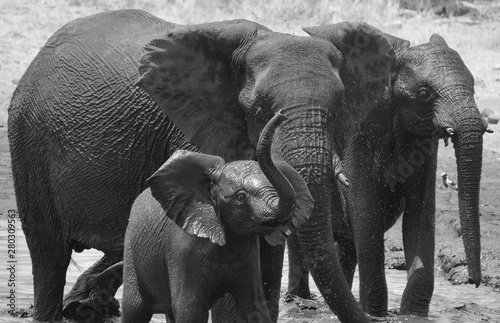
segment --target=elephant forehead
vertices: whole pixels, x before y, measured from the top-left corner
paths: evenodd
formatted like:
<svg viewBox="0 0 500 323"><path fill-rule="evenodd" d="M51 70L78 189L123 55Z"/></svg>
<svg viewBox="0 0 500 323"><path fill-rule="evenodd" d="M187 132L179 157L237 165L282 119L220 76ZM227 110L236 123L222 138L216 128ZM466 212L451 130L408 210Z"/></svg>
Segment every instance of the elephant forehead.
<svg viewBox="0 0 500 323"><path fill-rule="evenodd" d="M255 173L248 176L244 179L243 184L247 191L255 191L259 189L259 188L263 188L267 186L270 186L270 182L262 172L258 172L260 173Z"/></svg>
<svg viewBox="0 0 500 323"><path fill-rule="evenodd" d="M438 84L443 85L457 82L473 84L474 79L471 73L457 52L447 46L434 46L430 44L423 44L412 49L408 52L405 58L408 67L422 79L434 80Z"/></svg>
<svg viewBox="0 0 500 323"><path fill-rule="evenodd" d="M288 63L295 60L301 61L304 65L309 64L314 60L331 60L334 56L339 62L341 59L340 52L329 42L316 38L295 36L277 33L269 34L256 42L249 51L247 55L249 60L267 61L272 60Z"/></svg>
<svg viewBox="0 0 500 323"><path fill-rule="evenodd" d="M330 43L320 39L309 38L277 34L265 39L256 42L247 53L246 65L246 71L249 77L245 86L252 91L246 92L248 98L259 107L266 107L266 104L283 106L300 105L315 105L327 107L338 100L340 82L338 74L338 69L342 61L339 51Z"/></svg>
<svg viewBox="0 0 500 323"><path fill-rule="evenodd" d="M246 188L253 187L257 187L262 184L262 182L267 180L259 166L257 162L253 161L237 161L225 165L222 172L222 181L227 182L231 182L237 185L242 185Z"/></svg>

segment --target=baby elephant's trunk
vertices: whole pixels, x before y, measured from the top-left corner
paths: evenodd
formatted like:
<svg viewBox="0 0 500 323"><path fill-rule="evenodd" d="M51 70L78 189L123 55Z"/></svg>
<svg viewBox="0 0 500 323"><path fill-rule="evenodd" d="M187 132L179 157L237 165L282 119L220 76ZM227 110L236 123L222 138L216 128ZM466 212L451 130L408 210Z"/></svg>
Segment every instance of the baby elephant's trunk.
<svg viewBox="0 0 500 323"><path fill-rule="evenodd" d="M282 114L281 110L275 114L271 120L267 123L262 132L257 147L257 158L260 166L263 172L278 193L278 201L271 201L271 208L272 212L269 216L270 221L266 221L267 225L276 226L289 220L291 216L291 212L294 206L296 197L294 189L288 180L278 168L274 164L271 157L271 146L274 133L276 129L282 121L287 120L286 116Z"/></svg>

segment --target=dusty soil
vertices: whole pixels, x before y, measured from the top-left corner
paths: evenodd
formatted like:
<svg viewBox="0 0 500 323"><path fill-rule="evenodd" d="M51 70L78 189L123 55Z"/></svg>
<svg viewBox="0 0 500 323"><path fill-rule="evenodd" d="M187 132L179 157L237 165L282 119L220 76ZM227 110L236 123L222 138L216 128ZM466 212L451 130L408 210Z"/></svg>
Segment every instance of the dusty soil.
<svg viewBox="0 0 500 323"><path fill-rule="evenodd" d="M6 125L7 117L6 111L11 96L20 77L40 48L51 34L64 23L77 17L103 10L93 1L70 1L66 2L51 0L42 2L25 0L15 1L6 0L0 4L0 75L0 214L6 214L8 209L16 209L12 178ZM481 110L490 109L493 114L500 115L500 18L500 7L492 1L477 1L479 10L478 15L447 19L404 12L390 23L379 26L383 30L418 43L426 42L432 33L439 32L462 56L476 78L476 99ZM500 292L500 124L490 126L496 133L485 134L480 209L482 215L481 220L483 284ZM457 195L455 191L444 188L440 173L445 172L453 179L457 178L453 148L442 145L439 152L439 162L436 177L437 197L436 210L436 265L443 274L435 279L448 279L456 284L462 282L466 270L458 218ZM300 322L333 322L332 315L319 300L310 307L308 303L294 302L283 305L282 312L284 317L300 317ZM386 235L387 266L405 268L401 263L402 251L401 224L397 223Z"/></svg>

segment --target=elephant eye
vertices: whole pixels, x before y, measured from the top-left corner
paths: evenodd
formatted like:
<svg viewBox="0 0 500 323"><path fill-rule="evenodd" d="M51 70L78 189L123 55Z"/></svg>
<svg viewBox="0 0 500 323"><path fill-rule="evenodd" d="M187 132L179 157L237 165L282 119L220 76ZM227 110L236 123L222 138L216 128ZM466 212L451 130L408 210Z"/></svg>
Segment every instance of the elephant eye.
<svg viewBox="0 0 500 323"><path fill-rule="evenodd" d="M246 201L248 196L246 192L244 191L240 191L235 194L236 199L238 202L242 202L242 203Z"/></svg>
<svg viewBox="0 0 500 323"><path fill-rule="evenodd" d="M431 93L430 92L427 88L423 87L418 90L418 94L419 98L423 100L427 100L431 97Z"/></svg>

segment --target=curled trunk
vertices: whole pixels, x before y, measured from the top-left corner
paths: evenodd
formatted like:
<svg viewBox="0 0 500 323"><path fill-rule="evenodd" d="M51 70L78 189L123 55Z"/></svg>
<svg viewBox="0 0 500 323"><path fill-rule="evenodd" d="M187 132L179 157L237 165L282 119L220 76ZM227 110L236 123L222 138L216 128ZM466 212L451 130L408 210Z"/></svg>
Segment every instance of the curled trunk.
<svg viewBox="0 0 500 323"><path fill-rule="evenodd" d="M479 213L479 196L482 161L482 131L470 131L459 128L456 137L454 137L454 145L457 164L459 189L458 193L459 205L459 213L463 239L469 272L469 282L474 283L477 287L481 282L481 266L480 259L481 255ZM470 129L470 119L463 128ZM478 128L482 127L478 124Z"/></svg>
<svg viewBox="0 0 500 323"><path fill-rule="evenodd" d="M281 122L288 119L279 111L265 126L261 134L257 147L257 158L262 171L276 190L280 199L273 206L273 214L269 217L277 223L287 221L291 216L291 212L294 206L295 200L295 193L294 189L288 180L276 166L273 162L271 156L271 149L272 139L275 131Z"/></svg>

